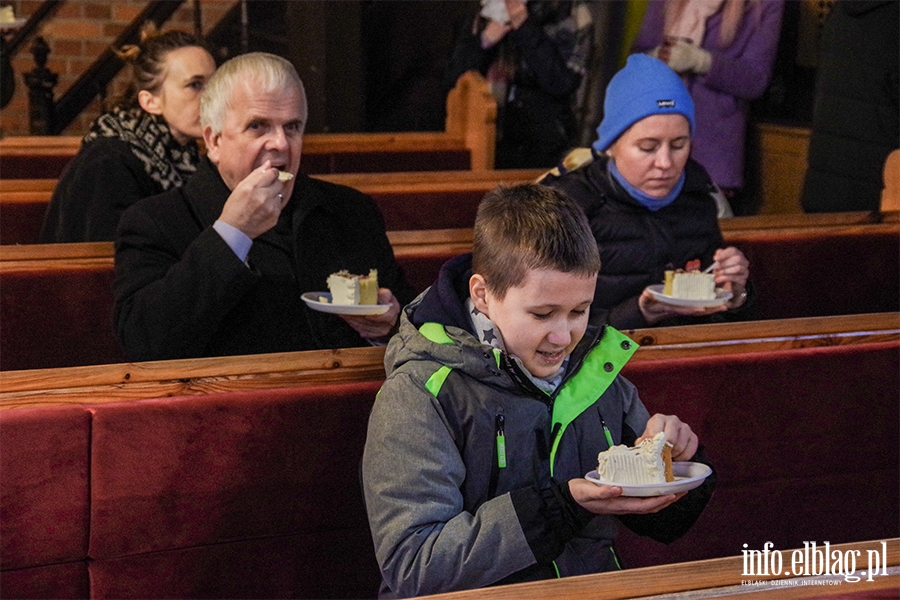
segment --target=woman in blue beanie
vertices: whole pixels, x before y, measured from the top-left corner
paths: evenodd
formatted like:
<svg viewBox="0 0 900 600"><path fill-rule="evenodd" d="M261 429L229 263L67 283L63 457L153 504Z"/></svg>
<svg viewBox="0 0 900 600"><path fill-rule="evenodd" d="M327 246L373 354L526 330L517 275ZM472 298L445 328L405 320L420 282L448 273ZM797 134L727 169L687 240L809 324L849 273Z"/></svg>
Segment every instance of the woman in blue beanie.
<svg viewBox="0 0 900 600"><path fill-rule="evenodd" d="M601 269L591 313L591 322L624 329L747 318L749 262L739 249L725 246L718 223L715 195L717 189L702 166L690 158L691 140L695 126L693 102L680 77L662 61L647 55L631 55L625 67L614 76L606 90L603 119L589 159L573 166L567 161L542 179L541 183L563 190L586 211L600 251ZM699 260L701 270L713 264L716 286L732 292L730 301L713 307L682 306L658 301L646 287L663 282L665 269L683 269Z"/></svg>

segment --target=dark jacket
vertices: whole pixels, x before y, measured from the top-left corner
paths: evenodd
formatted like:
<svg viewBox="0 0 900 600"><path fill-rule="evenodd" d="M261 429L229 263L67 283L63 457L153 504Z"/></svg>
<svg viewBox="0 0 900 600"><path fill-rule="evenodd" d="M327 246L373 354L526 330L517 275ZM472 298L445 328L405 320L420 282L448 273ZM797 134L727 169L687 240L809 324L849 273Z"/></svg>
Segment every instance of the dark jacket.
<svg viewBox="0 0 900 600"><path fill-rule="evenodd" d="M496 149L496 168L528 168L551 167L559 161L573 144L577 133L577 123L571 107L585 71L591 48L591 27L588 19L577 19L571 2L558 3L534 1L528 3L529 17L519 29L511 30L494 48L482 49L479 36L488 20L477 15L459 27L453 52L447 68L445 86L452 88L459 76L469 70L476 70L490 79L489 71L493 65L502 64L512 72L504 96L498 103L498 137Z"/></svg>
<svg viewBox="0 0 900 600"><path fill-rule="evenodd" d="M816 82L816 90L807 169L801 200L805 212L828 212L878 210L884 185L883 172L885 161L889 153L900 146L900 101L898 95L900 76L900 5L896 0L884 1L839 0L834 6L823 28Z"/></svg>
<svg viewBox="0 0 900 600"><path fill-rule="evenodd" d="M713 492L714 476L674 504L654 515L595 516L576 504L569 494L567 482L597 468L597 454L608 448L602 421L608 425L614 443L630 445L644 432L649 415L634 386L618 373L636 349L636 344L612 328L589 327L569 359L562 385L551 395L539 390L504 351L482 344L474 334L465 303L471 271L470 254L446 262L435 285L404 310L399 333L390 341L384 361L388 377L376 400L370 419L363 462L365 500L383 580L382 597L403 597L530 580L593 573L618 569L611 546L620 521L636 532L669 543L684 534L699 516ZM503 432L506 466L498 465L498 433ZM692 460L705 462L702 449Z"/></svg>
<svg viewBox="0 0 900 600"><path fill-rule="evenodd" d="M118 337L130 360L147 360L275 352L369 345L338 316L312 311L301 299L302 292L325 291L327 275L342 269L365 274L371 268L378 268L380 286L391 289L402 305L415 296L395 262L381 216L371 199L356 190L298 175L291 198L274 228L255 239L245 265L212 227L230 192L213 165L204 157L195 175L182 187L138 202L122 216L116 240L115 273L115 324Z"/></svg>
<svg viewBox="0 0 900 600"><path fill-rule="evenodd" d="M703 269L712 263L715 251L725 246L718 224L716 203L710 195L714 188L705 170L695 161L689 160L685 168L686 178L681 195L671 204L655 212L649 210L633 199L609 174L606 155L596 154L595 160L586 166L560 175L548 174L541 183L564 191L585 210L600 252L601 264L594 301L591 307L591 322L595 324L607 323L619 329L634 329L648 326L638 307L638 298L646 286L663 283L665 269L684 268L688 261L700 259ZM676 324L681 319L669 319L660 324ZM688 322L703 322L699 317ZM734 313L745 313L743 307Z"/></svg>
<svg viewBox="0 0 900 600"><path fill-rule="evenodd" d="M54 243L114 240L118 221L124 211L138 200L163 192L164 188L148 175L141 160L135 155L129 143L115 138L101 137L83 146L64 170L55 188L43 223L40 239L42 243Z"/></svg>

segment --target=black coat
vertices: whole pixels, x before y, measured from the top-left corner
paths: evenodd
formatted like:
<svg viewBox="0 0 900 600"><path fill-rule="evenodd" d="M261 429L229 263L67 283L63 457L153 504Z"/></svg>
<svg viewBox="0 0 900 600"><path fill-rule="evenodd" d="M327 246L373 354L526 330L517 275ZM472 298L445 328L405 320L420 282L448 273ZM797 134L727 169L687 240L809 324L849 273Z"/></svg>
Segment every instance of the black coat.
<svg viewBox="0 0 900 600"><path fill-rule="evenodd" d="M327 275L344 268L354 273L368 273L369 268L378 268L380 286L391 289L402 305L415 297L394 259L381 216L372 199L356 190L298 175L292 196L276 227L255 239L245 265L212 227L230 192L214 166L203 158L196 173L183 187L138 202L122 216L116 240L115 273L115 324L118 337L130 360L149 360L289 351L369 345L339 317L310 310L301 299L302 292L325 291Z"/></svg>
<svg viewBox="0 0 900 600"><path fill-rule="evenodd" d="M64 170L51 198L44 220L40 237L41 243L57 243L114 240L118 219L126 209L139 200L163 192L163 186L148 175L141 160L135 155L129 143L116 138L101 137L83 146Z"/></svg>
<svg viewBox="0 0 900 600"><path fill-rule="evenodd" d="M574 53L581 51L574 33L561 26L553 38L543 29L548 23L557 24L570 17L569 7L556 6L553 2L533 2L528 3L529 17L519 29L511 30L500 43L489 49L482 49L480 34L487 22L484 17L474 16L477 26L474 32L471 20L460 25L457 32L454 48L445 73L445 86L450 90L465 71L476 70L485 76L503 51L511 53L515 64L514 75L506 91L506 97L498 106L498 136L495 161L495 168L529 168L550 167L556 164L573 145L577 134L577 124L572 105L582 78L581 74L570 68Z"/></svg>
<svg viewBox="0 0 900 600"><path fill-rule="evenodd" d="M890 152L900 146L900 101L898 95L900 75L900 4L895 0L877 2L855 0L836 2L823 28L819 62L816 77L816 91L807 170L801 201L805 212L828 212L877 210L880 205L885 160Z"/></svg>
<svg viewBox="0 0 900 600"><path fill-rule="evenodd" d="M717 218L717 207L711 195L713 184L703 167L691 159L685 167L686 177L682 192L673 203L655 212L649 210L632 199L608 172L606 156L602 155L585 167L558 176L550 174L541 183L564 191L585 210L600 252L601 266L591 313L591 324L609 324L618 329L624 330L648 326L638 307L638 297L648 285L663 283L665 269L684 268L688 261L699 259L704 268L712 263L715 251L724 245ZM659 324L670 325L680 320L670 319ZM702 322L697 317L686 322Z"/></svg>

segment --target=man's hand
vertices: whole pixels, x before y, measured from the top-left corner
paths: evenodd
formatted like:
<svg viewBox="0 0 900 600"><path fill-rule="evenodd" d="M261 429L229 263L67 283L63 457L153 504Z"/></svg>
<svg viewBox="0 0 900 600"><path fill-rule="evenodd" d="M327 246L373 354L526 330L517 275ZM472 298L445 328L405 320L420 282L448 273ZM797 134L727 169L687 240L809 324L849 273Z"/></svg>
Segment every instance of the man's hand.
<svg viewBox="0 0 900 600"><path fill-rule="evenodd" d="M397 323L401 307L399 302L390 290L386 288L380 288L378 292L378 304L386 304L391 306L385 313L378 315L357 316L351 315L340 315L346 322L364 338L373 342L388 342L387 338Z"/></svg>
<svg viewBox="0 0 900 600"><path fill-rule="evenodd" d="M240 230L250 238L254 239L274 227L282 210L289 200L289 185L279 181L277 169L271 167L270 161L266 161L263 165L253 171L234 188L226 201L219 219Z"/></svg>

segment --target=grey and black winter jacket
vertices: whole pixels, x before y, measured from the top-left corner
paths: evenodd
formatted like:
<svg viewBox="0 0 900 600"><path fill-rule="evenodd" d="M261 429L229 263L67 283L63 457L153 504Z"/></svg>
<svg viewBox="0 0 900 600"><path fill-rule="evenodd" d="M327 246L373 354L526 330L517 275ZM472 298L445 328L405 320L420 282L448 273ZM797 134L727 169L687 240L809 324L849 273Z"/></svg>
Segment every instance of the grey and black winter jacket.
<svg viewBox="0 0 900 600"><path fill-rule="evenodd" d="M563 383L552 397L539 390L503 351L479 343L465 308L471 256L465 255L447 262L434 285L405 309L399 332L388 345L385 361L388 377L377 398L370 419L362 472L368 515L383 580L381 597L405 597L545 578L601 572L618 568L612 545L619 521L612 517L591 515L571 499L566 482L596 469L597 453L609 447L604 435L604 422L616 443L631 444L644 430L649 415L632 384L618 374L637 346L613 328L590 328L571 356ZM708 502L714 483L711 479L675 504L654 515L628 517L625 522L631 529L661 541L673 541L688 530Z"/></svg>

